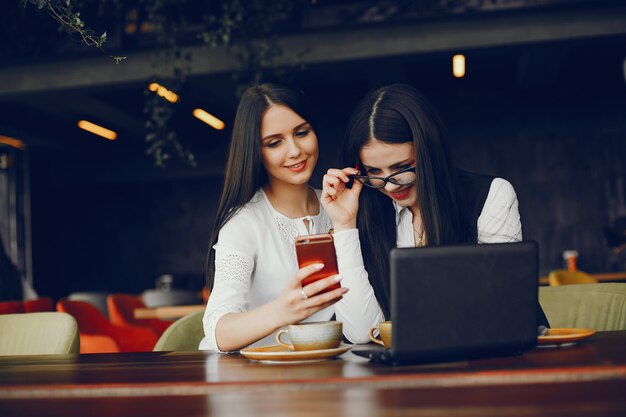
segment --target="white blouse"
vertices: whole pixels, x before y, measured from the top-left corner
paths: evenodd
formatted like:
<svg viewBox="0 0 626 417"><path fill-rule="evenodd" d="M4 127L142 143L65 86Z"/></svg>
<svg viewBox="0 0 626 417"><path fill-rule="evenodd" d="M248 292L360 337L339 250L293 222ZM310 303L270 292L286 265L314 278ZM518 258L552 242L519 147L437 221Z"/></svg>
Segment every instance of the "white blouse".
<svg viewBox="0 0 626 417"><path fill-rule="evenodd" d="M491 184L489 193L477 222L478 236L478 243L492 243L515 242L522 240L521 222L519 213L517 197L511 183L501 178L495 178ZM342 285L351 288L359 288L359 296L362 297L363 307L361 313L364 319L359 323L371 325L372 321L377 322L385 320L368 279L368 275L364 267L358 232L357 228L334 233L334 240L338 261L338 269L343 278ZM396 209L397 241L397 247L415 247L415 242L412 221L414 217L408 208L399 206L394 204ZM368 330L364 327L351 329L356 334L362 334ZM369 340L366 332L364 337L353 341L357 343L364 343ZM342 301L350 298L350 291ZM340 302L335 305L337 309L341 309Z"/></svg>
<svg viewBox="0 0 626 417"><path fill-rule="evenodd" d="M276 298L298 270L295 248L295 240L297 236L310 234L327 233L332 227L332 223L321 205L319 215L295 219L289 218L274 209L263 190L259 189L248 203L231 219L222 227L215 247L215 275L214 286L208 301L203 320L205 336L200 343L199 349L204 350L220 351L217 345L215 334L216 323L226 314L248 311L260 306ZM370 323L363 323L359 311L361 304L358 289L351 288L349 294L354 294L353 303L341 301L314 314L304 321L326 321L331 319L333 315L344 324L344 335L353 342L352 328L369 328ZM249 346L262 346L276 344L273 333ZM310 223L310 233L305 224L305 219ZM320 197L322 191L316 190L316 195ZM343 305L336 311L335 307L339 303Z"/></svg>

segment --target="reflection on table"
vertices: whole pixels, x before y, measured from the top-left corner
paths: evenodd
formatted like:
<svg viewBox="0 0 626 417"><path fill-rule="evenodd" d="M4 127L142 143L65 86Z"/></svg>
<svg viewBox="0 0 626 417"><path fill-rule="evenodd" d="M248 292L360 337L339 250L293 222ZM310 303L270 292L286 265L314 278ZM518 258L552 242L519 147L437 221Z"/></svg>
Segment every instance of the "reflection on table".
<svg viewBox="0 0 626 417"><path fill-rule="evenodd" d="M0 415L39 416L43 415L68 417L88 414L94 416L181 415L190 416L203 415L230 416L261 415L319 416L454 415L474 416L497 415L626 415L626 331L598 333L575 346L555 348L536 348L522 355L419 366L390 367L373 364L349 352L335 360L308 363L268 364L250 361L237 354L223 355L203 352L175 353L153 352L47 357L0 357Z"/></svg>

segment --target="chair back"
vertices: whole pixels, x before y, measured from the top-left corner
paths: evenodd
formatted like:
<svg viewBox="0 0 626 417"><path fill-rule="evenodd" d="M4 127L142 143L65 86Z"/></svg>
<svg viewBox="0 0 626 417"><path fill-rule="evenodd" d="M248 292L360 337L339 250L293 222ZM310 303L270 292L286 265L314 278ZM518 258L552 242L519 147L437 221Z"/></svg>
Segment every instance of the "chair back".
<svg viewBox="0 0 626 417"><path fill-rule="evenodd" d="M139 297L125 294L112 294L107 297L107 304L111 323L117 326L127 327L132 326L146 327L152 329L159 337L173 322L155 319L139 319L135 318L134 313L136 309L146 307Z"/></svg>
<svg viewBox="0 0 626 417"><path fill-rule="evenodd" d="M52 298L48 297L42 297L34 299L30 300L23 301L24 312L28 313L39 312L50 312L54 311L54 304Z"/></svg>
<svg viewBox="0 0 626 417"><path fill-rule="evenodd" d="M69 295L67 298L72 301L83 301L89 303L97 308L105 317L107 319L109 318L109 314L107 308L107 296L110 294L107 292L99 292L95 291L93 292L75 292Z"/></svg>
<svg viewBox="0 0 626 417"><path fill-rule="evenodd" d="M566 285L581 284L587 284L598 283L598 280L594 278L590 275L582 271L576 270L577 271L561 270L554 270L556 271L551 271L548 277L549 283L552 286Z"/></svg>
<svg viewBox="0 0 626 417"><path fill-rule="evenodd" d="M140 308L145 308L144 304L138 297L124 294L112 294L107 297L107 308L109 312L109 317L112 324L120 326L139 325L145 325L140 320L134 318L134 310Z"/></svg>
<svg viewBox="0 0 626 417"><path fill-rule="evenodd" d="M203 303L204 304L206 305L208 301L211 291L207 286L204 286L201 292Z"/></svg>
<svg viewBox="0 0 626 417"><path fill-rule="evenodd" d="M57 312L36 312L29 314L10 314L0 316L0 355L36 355L59 354L79 354L79 334L77 324L74 318L68 314Z"/></svg>
<svg viewBox="0 0 626 417"><path fill-rule="evenodd" d="M203 325L202 321L204 313L202 310L188 315L177 320L163 333L154 347L153 351L196 351L204 335Z"/></svg>
<svg viewBox="0 0 626 417"><path fill-rule="evenodd" d="M81 338L81 353L112 352L110 351L133 352L148 351L152 350L158 338L155 332L148 328L133 326L124 327L111 324L97 308L87 302L62 299L57 304L57 310L66 312L74 316L78 324ZM82 348L84 344L86 349Z"/></svg>
<svg viewBox="0 0 626 417"><path fill-rule="evenodd" d="M626 330L626 283L596 283L598 284L574 285L547 287L539 287L539 300L551 326L557 328L563 327L592 328L599 331L618 330Z"/></svg>
<svg viewBox="0 0 626 417"><path fill-rule="evenodd" d="M77 301L65 299L60 299L57 304L57 311L68 313L75 318L81 333L90 334L97 334L112 335L112 326L100 310L90 303L83 301Z"/></svg>
<svg viewBox="0 0 626 417"><path fill-rule="evenodd" d="M24 311L23 305L22 301L4 301L0 302L0 314L10 314L23 313Z"/></svg>

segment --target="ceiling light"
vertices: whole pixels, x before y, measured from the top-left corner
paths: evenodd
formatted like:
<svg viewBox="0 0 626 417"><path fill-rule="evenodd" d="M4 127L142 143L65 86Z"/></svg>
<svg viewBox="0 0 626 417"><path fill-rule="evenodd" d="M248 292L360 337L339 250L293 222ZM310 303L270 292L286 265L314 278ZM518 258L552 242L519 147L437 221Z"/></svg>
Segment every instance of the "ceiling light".
<svg viewBox="0 0 626 417"><path fill-rule="evenodd" d="M202 109L198 108L193 111L193 115L197 118L209 125L217 130L221 130L225 128L225 123L216 117Z"/></svg>
<svg viewBox="0 0 626 417"><path fill-rule="evenodd" d="M155 92L160 96L172 103L176 103L179 99L179 96L165 87L155 82L149 84L148 89L153 92Z"/></svg>
<svg viewBox="0 0 626 417"><path fill-rule="evenodd" d="M465 76L465 56L461 54L456 54L458 55L454 55L452 60L453 64L453 73L454 77L459 78L461 78Z"/></svg>
<svg viewBox="0 0 626 417"><path fill-rule="evenodd" d="M0 143L13 147L17 149L24 150L26 146L25 145L21 140L6 136L0 135Z"/></svg>
<svg viewBox="0 0 626 417"><path fill-rule="evenodd" d="M80 120L77 125L80 128L94 134L105 138L109 140L117 140L117 133L113 131L85 120Z"/></svg>

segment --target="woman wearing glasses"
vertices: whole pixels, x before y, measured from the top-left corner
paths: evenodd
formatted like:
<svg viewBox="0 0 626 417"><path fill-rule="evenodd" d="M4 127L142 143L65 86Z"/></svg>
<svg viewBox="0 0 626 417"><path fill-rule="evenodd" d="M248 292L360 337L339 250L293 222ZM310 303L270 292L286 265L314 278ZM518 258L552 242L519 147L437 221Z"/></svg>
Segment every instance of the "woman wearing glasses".
<svg viewBox="0 0 626 417"><path fill-rule="evenodd" d="M476 175L456 170L451 163L443 140L442 125L431 103L410 85L388 85L370 93L358 104L349 122L343 149L345 169L330 169L323 179L322 203L333 223L335 243L343 285L351 288L364 287L359 293L369 295L362 315L380 320L390 317L389 282L389 251L394 247L409 247L473 242L488 243L521 241L522 234L516 194L510 183L503 179ZM370 284L373 290L365 291Z"/></svg>

